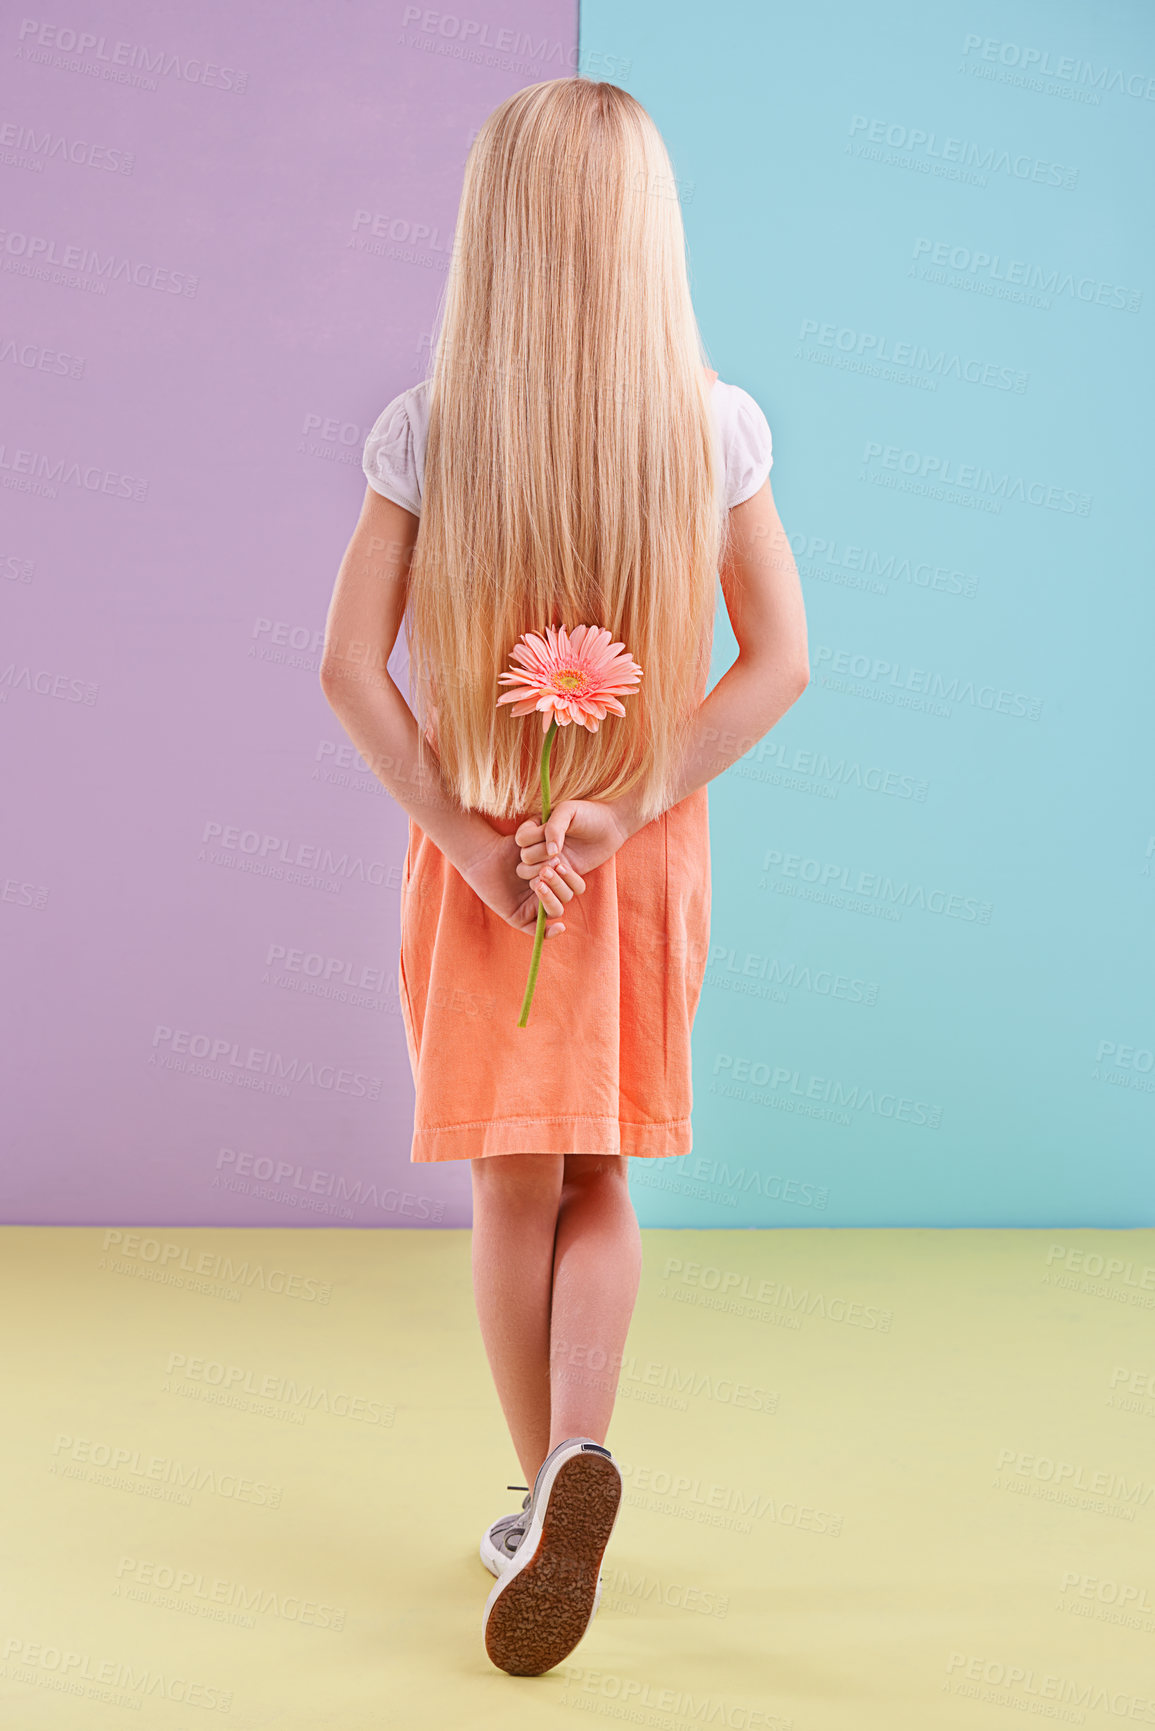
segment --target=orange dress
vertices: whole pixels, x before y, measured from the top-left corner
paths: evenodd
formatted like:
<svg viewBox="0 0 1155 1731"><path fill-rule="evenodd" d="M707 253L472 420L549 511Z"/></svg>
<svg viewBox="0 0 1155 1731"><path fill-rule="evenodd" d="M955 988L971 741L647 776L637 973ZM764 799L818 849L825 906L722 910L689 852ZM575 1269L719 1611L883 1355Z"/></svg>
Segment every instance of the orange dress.
<svg viewBox="0 0 1155 1731"><path fill-rule="evenodd" d="M416 1093L411 1162L459 1160L514 1152L595 1153L654 1158L691 1152L691 1031L707 961L711 896L707 785L703 786L634 834L611 859L586 876L587 890L565 905L566 932L545 942L527 1028L517 1026L532 954L532 935L516 931L485 906L430 838L411 818L401 893L400 999ZM365 444L362 466L369 485L419 517L429 413L429 380L395 397L378 418ZM752 396L710 374L728 506L738 505L762 487L772 465L772 439L766 419ZM521 819L488 820L511 836Z"/></svg>
<svg viewBox="0 0 1155 1731"><path fill-rule="evenodd" d="M614 856L586 876L586 890L565 906L565 933L545 941L527 1027L517 1025L532 955L532 936L516 931L483 903L435 844L411 818L401 892L400 998L416 1092L411 1162L457 1160L516 1152L593 1153L648 1157L684 1156L692 1147L691 1031L707 959L711 898L707 786L703 786L632 835ZM512 836L522 819L487 819L501 832Z"/></svg>

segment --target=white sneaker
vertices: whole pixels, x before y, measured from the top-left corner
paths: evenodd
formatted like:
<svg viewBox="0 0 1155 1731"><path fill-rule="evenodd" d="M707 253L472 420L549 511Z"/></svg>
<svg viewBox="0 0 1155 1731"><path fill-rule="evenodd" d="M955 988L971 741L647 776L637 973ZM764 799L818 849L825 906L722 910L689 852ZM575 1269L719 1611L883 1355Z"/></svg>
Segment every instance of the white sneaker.
<svg viewBox="0 0 1155 1731"><path fill-rule="evenodd" d="M499 1517L483 1534L479 1549L480 1558L488 1570L495 1576L500 1576L512 1559L523 1537L528 1523L532 1494L527 1492L520 1512ZM600 1569L592 1614L596 1614L602 1593L603 1576ZM518 1486L507 1486L513 1490L525 1488Z"/></svg>
<svg viewBox="0 0 1155 1731"><path fill-rule="evenodd" d="M495 1576L499 1576L512 1559L528 1523L528 1513L533 1495L527 1490L520 1512L501 1516L487 1528L481 1539L479 1555L486 1568ZM518 1486L508 1486L512 1490L526 1488Z"/></svg>
<svg viewBox="0 0 1155 1731"><path fill-rule="evenodd" d="M486 1602L483 1626L487 1654L495 1665L513 1675L538 1676L558 1665L581 1640L600 1601L602 1580L599 1567L618 1512L622 1491L621 1474L610 1451L590 1438L567 1438L548 1455L538 1472L527 1509L507 1520L499 1544L509 1555Z"/></svg>

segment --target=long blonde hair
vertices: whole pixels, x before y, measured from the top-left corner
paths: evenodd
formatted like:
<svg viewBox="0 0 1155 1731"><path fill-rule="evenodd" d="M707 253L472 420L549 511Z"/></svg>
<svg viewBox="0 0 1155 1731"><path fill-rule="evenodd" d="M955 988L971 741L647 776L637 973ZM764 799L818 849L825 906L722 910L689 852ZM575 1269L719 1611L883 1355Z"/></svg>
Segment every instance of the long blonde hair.
<svg viewBox="0 0 1155 1731"><path fill-rule="evenodd" d="M635 98L614 84L573 77L539 83L513 94L489 115L470 150L432 365L421 518L410 567L406 614L411 694L422 740L432 733L445 781L464 807L504 818L539 814L542 729L538 716L511 717L497 681L520 634L552 624L606 626L644 668L640 688L593 733L573 725L557 730L550 758L551 798L611 798L635 789L644 822L661 811L708 674L717 576L726 522L704 351L689 292L682 220L670 160L653 120Z"/></svg>

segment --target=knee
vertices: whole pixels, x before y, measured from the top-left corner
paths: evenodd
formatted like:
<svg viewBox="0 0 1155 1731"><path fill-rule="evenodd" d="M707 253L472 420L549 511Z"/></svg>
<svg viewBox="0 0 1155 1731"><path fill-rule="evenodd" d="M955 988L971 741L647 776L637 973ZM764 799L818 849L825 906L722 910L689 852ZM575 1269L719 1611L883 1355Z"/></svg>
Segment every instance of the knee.
<svg viewBox="0 0 1155 1731"><path fill-rule="evenodd" d="M582 1154L564 1156L563 1186L572 1194L583 1194L595 1190L604 1192L616 1187L628 1188L628 1160L622 1156Z"/></svg>
<svg viewBox="0 0 1155 1731"><path fill-rule="evenodd" d="M556 1208L561 1186L563 1156L527 1153L484 1157L472 1161L474 1197L494 1202L504 1208Z"/></svg>

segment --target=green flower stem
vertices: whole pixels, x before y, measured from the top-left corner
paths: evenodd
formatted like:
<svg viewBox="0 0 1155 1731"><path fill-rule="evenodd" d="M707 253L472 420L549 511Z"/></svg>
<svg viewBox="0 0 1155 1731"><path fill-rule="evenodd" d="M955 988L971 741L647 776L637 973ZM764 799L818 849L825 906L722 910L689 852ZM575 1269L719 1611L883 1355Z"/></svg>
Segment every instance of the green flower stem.
<svg viewBox="0 0 1155 1731"><path fill-rule="evenodd" d="M526 1027L539 969L545 930L546 914L544 904L539 900L534 943L528 980L517 1025L522 1028ZM557 721L555 713L544 739L541 758L542 824L547 822L551 810L549 773L549 759L553 740L557 730Z"/></svg>

